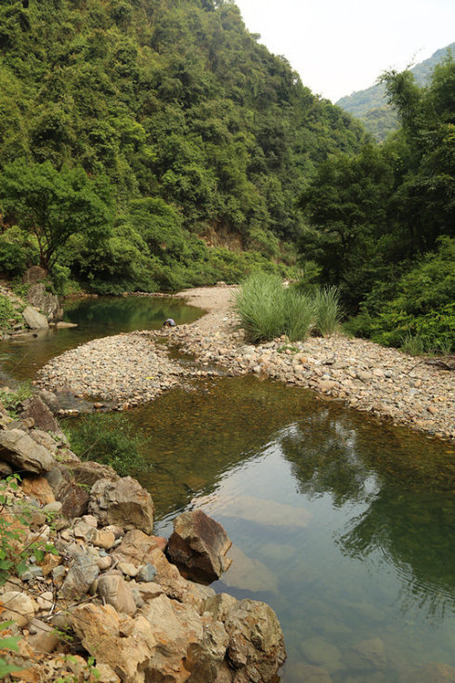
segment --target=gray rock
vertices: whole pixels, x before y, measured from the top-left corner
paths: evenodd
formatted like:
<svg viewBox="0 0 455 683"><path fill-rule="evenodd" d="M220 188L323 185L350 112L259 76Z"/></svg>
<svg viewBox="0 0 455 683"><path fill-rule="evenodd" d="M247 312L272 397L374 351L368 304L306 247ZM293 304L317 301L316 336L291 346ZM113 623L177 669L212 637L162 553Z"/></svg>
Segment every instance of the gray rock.
<svg viewBox="0 0 455 683"><path fill-rule="evenodd" d="M33 651L39 654L53 652L59 643L60 642L54 627L38 619L33 618L28 627L31 635L29 637L27 643L32 647Z"/></svg>
<svg viewBox="0 0 455 683"><path fill-rule="evenodd" d="M49 327L47 318L43 314L39 313L36 309L31 306L27 306L22 313L23 318L27 326L32 329L44 329Z"/></svg>
<svg viewBox="0 0 455 683"><path fill-rule="evenodd" d="M27 294L27 301L33 306L41 310L46 316L48 320L57 317L57 313L60 308L59 297L47 291L44 283L39 282L35 282L30 288Z"/></svg>
<svg viewBox="0 0 455 683"><path fill-rule="evenodd" d="M60 591L61 596L68 599L77 599L82 597L88 592L91 585L99 575L99 569L93 556L88 553L83 553L76 558L73 565L70 569Z"/></svg>
<svg viewBox="0 0 455 683"><path fill-rule="evenodd" d="M152 534L153 526L153 515L154 511L152 497L133 477L124 477L115 482L104 479L96 482L91 489L90 495L89 512L97 517L103 525L118 525L126 529L137 529Z"/></svg>
<svg viewBox="0 0 455 683"><path fill-rule="evenodd" d="M21 430L17 429L0 431L0 459L9 463L15 467L22 470L39 474L49 472L55 465L55 460L49 451L44 447L36 443L28 434Z"/></svg>
<svg viewBox="0 0 455 683"><path fill-rule="evenodd" d="M185 512L174 519L174 531L169 540L167 548L167 554L171 562L175 564L183 575L199 583L207 584L219 578L230 565L232 561L226 558L226 554L232 544L223 527L200 510L190 512Z"/></svg>
<svg viewBox="0 0 455 683"><path fill-rule="evenodd" d="M142 582L153 582L157 574L157 570L155 566L149 563L141 567L136 576L136 580Z"/></svg>

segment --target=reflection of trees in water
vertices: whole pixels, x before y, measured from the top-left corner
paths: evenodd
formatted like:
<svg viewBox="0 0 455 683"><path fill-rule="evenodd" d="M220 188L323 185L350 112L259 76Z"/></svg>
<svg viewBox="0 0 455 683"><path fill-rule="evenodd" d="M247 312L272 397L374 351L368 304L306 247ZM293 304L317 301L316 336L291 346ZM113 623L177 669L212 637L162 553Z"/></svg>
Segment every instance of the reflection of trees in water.
<svg viewBox="0 0 455 683"><path fill-rule="evenodd" d="M358 502L369 505L364 513L353 520L351 530L338 540L342 552L354 558L363 559L375 553L383 560L394 565L403 580L400 599L404 612L418 605L435 618L444 616L444 610L455 605L455 500L452 493L454 485L454 462L446 452L445 446L393 428L382 429L371 423L351 420L351 415L329 408L310 414L284 431L280 439L283 454L290 463L301 493L309 496L330 495L335 506Z"/></svg>
<svg viewBox="0 0 455 683"><path fill-rule="evenodd" d="M292 466L293 473L298 482L299 492L311 497L327 493L331 495L335 506L339 506L349 501L364 501L368 496L369 478L371 474L371 469L358 446L357 434L349 420L331 413L329 409L319 409L285 430L280 439L280 443L283 453Z"/></svg>
<svg viewBox="0 0 455 683"><path fill-rule="evenodd" d="M339 544L343 552L352 557L363 559L374 552L379 553L389 562L393 563L404 580L400 598L403 611L407 611L416 605L427 610L428 614L435 618L443 618L446 609L455 605L455 501L451 494L418 493L401 489L383 488L370 505L367 511L354 521L353 528L339 539Z"/></svg>

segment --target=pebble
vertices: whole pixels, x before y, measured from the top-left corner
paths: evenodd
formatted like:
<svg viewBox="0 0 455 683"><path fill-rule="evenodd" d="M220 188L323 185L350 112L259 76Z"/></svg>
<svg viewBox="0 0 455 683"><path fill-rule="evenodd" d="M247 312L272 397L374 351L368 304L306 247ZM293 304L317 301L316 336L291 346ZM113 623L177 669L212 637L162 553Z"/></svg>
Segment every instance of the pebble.
<svg viewBox="0 0 455 683"><path fill-rule="evenodd" d="M215 290L224 296L223 305L213 306L211 311L194 323L153 331L137 332L98 339L65 353L54 359L39 372L39 387L53 390L66 389L114 402L118 409L125 409L151 401L161 393L175 386L185 384L192 377L235 376L250 373L262 378L274 378L292 385L312 390L329 399L341 400L350 406L383 419L450 440L455 440L455 374L418 358L409 356L395 349L385 348L366 340L352 339L337 335L326 338L314 337L287 345L285 337L256 346L246 343L235 314L229 305L230 288L216 288L199 290L213 299ZM193 358L193 364L180 361L182 353ZM196 304L204 308L204 299ZM185 296L198 291L190 290Z"/></svg>

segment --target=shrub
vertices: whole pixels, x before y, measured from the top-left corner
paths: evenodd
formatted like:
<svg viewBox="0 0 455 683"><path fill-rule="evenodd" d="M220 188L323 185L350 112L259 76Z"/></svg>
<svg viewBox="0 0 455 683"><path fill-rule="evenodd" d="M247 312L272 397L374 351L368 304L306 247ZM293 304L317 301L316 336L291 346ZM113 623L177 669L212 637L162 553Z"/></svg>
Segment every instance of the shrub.
<svg viewBox="0 0 455 683"><path fill-rule="evenodd" d="M142 434L138 433L134 427L125 416L119 415L98 414L96 415L87 415L76 420L72 419L66 421L64 425L73 451L83 460L94 460L100 463L113 467L120 476L134 475L152 468L143 458L143 448L147 441Z"/></svg>
<svg viewBox="0 0 455 683"><path fill-rule="evenodd" d="M16 323L23 322L22 317L19 311L15 309L9 297L0 294L0 330L7 332L12 331L14 326Z"/></svg>

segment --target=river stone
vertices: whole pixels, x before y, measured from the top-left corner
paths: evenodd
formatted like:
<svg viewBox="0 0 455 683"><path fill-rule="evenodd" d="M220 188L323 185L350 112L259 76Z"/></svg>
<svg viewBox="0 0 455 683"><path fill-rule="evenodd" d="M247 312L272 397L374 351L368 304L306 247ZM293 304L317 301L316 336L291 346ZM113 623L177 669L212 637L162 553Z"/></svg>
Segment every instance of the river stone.
<svg viewBox="0 0 455 683"><path fill-rule="evenodd" d="M350 668L361 669L359 670L372 669L379 669L384 667L386 661L383 642L379 637L363 641L353 647L347 658L347 662Z"/></svg>
<svg viewBox="0 0 455 683"><path fill-rule="evenodd" d="M232 545L223 527L200 510L183 513L174 519L174 531L169 540L167 548L167 554L171 562L178 567L183 576L200 583L207 584L218 579L221 575L231 564L231 560L226 557L226 553Z"/></svg>
<svg viewBox="0 0 455 683"><path fill-rule="evenodd" d="M411 669L400 676L399 683L455 683L455 668L446 664L434 662L430 662L429 664L418 669Z"/></svg>
<svg viewBox="0 0 455 683"><path fill-rule="evenodd" d="M25 593L17 591L7 591L0 596L0 604L2 607L1 617L2 621L6 621L13 620L20 627L26 626L33 618L38 610L38 605L30 596Z"/></svg>
<svg viewBox="0 0 455 683"><path fill-rule="evenodd" d="M83 597L88 591L91 585L99 575L99 569L96 563L94 556L84 552L77 556L72 567L71 567L63 584L60 590L61 597L69 599L78 599Z"/></svg>
<svg viewBox="0 0 455 683"><path fill-rule="evenodd" d="M0 459L9 463L21 470L38 474L49 472L55 466L55 460L48 450L34 441L28 434L21 430L17 429L0 431Z"/></svg>
<svg viewBox="0 0 455 683"><path fill-rule="evenodd" d="M239 671L234 680L268 682L273 680L279 667L283 664L286 658L286 653L283 634L277 616L271 607L264 603L247 599L243 599L226 615L225 628L229 637L229 643L227 653L230 666Z"/></svg>
<svg viewBox="0 0 455 683"><path fill-rule="evenodd" d="M153 517L154 511L152 497L133 477L124 477L115 482L104 479L96 482L93 486L90 493L89 512L98 518L102 525L118 525L126 529L138 529L150 534L153 529Z"/></svg>
<svg viewBox="0 0 455 683"><path fill-rule="evenodd" d="M133 616L136 611L136 606L132 592L130 588L121 575L106 574L100 577L98 581L97 591L104 603L111 605L115 608L117 612L126 614Z"/></svg>
<svg viewBox="0 0 455 683"><path fill-rule="evenodd" d="M330 673L334 673L342 668L341 657L341 653L338 648L323 638L318 636L306 640L301 644L302 653L307 660L313 664L320 665L326 668Z"/></svg>
<svg viewBox="0 0 455 683"><path fill-rule="evenodd" d="M29 328L34 329L44 329L49 327L48 321L46 317L30 306L27 306L22 312L23 319Z"/></svg>

